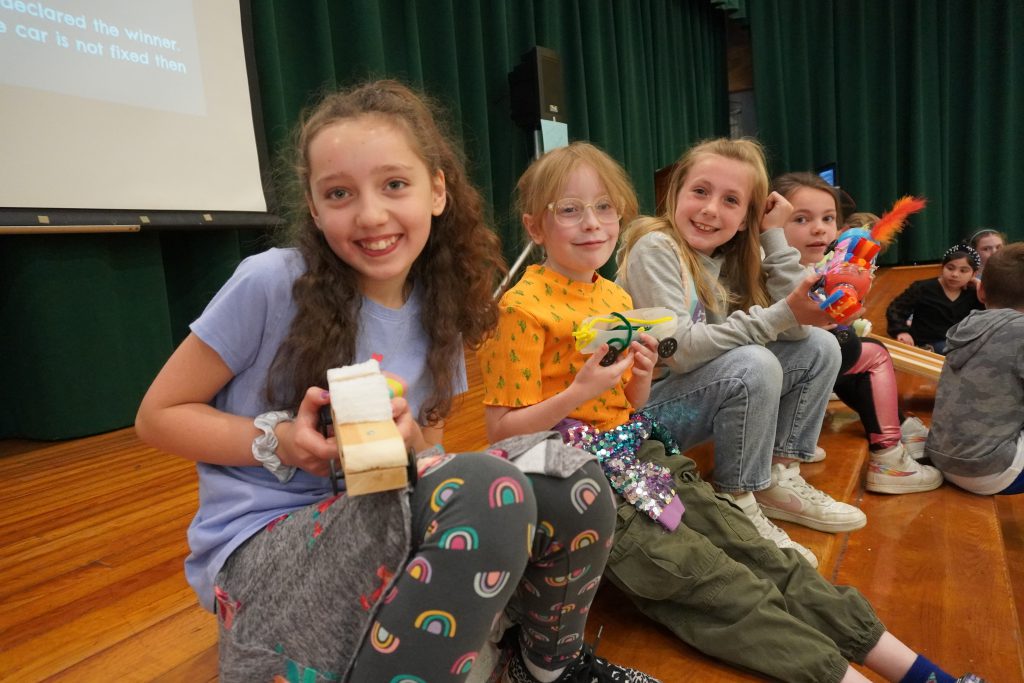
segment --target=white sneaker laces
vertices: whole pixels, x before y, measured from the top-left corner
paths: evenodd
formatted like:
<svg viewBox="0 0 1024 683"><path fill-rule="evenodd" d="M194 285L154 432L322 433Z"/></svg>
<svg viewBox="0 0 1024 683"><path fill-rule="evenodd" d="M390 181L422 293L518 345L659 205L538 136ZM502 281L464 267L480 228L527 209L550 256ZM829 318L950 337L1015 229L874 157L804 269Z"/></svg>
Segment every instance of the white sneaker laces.
<svg viewBox="0 0 1024 683"><path fill-rule="evenodd" d="M754 515L751 519L760 536L765 538L771 540L777 544L780 542L787 541L791 542L791 540L786 532L771 521L758 506Z"/></svg>
<svg viewBox="0 0 1024 683"><path fill-rule="evenodd" d="M829 506L835 503L834 499L826 493L808 484L799 473L798 467L793 463L782 469L777 484L787 489L791 489L802 499L808 500L813 503L824 506Z"/></svg>

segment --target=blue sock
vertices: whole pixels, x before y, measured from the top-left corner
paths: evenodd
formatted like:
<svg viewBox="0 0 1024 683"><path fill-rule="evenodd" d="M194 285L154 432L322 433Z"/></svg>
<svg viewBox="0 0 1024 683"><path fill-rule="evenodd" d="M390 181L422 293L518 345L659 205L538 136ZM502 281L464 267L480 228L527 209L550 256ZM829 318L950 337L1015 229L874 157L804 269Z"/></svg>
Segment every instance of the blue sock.
<svg viewBox="0 0 1024 683"><path fill-rule="evenodd" d="M945 672L922 655L918 655L917 658L909 670L901 680L900 683L956 683L956 678Z"/></svg>

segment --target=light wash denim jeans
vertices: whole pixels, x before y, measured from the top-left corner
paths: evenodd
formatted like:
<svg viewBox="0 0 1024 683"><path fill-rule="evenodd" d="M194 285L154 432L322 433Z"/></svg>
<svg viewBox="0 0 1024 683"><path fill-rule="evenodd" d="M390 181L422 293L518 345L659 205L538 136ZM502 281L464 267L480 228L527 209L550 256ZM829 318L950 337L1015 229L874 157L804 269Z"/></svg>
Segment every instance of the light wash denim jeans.
<svg viewBox="0 0 1024 683"><path fill-rule="evenodd" d="M812 457L820 431L824 414L841 361L839 346L833 334L813 327L808 337L798 341L776 341L765 346L747 345L730 350L702 367L687 373L670 375L654 384L645 410L670 430L682 449L686 449L713 437L715 454L714 485L722 492L760 491L770 485L771 457L775 455L807 461Z"/></svg>

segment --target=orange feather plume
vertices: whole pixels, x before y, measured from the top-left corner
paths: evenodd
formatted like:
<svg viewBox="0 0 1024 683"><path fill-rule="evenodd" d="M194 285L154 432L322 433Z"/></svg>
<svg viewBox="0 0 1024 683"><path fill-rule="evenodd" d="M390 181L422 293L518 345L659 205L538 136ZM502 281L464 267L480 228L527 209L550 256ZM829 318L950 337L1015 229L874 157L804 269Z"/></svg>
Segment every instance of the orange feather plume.
<svg viewBox="0 0 1024 683"><path fill-rule="evenodd" d="M926 206L926 199L908 196L904 196L895 202L891 210L884 214L872 228L870 232L873 239L883 245L888 245L894 237L903 227L908 216L921 210Z"/></svg>

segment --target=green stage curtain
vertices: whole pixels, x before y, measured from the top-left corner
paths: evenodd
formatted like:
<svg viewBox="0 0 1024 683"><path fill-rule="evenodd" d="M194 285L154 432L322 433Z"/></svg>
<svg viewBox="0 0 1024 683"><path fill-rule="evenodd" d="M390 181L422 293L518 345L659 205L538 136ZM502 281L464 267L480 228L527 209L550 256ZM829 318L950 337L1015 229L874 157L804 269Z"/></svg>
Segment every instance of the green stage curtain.
<svg viewBox="0 0 1024 683"><path fill-rule="evenodd" d="M911 194L927 197L929 207L913 219L896 244L879 261L884 264L937 261L946 248L984 226L999 228L1013 240L1024 239L1020 218L1024 209L1024 169L1019 156L1024 146L1024 127L1020 122L1024 74L1024 3L963 0L760 0L747 6L751 29L759 135L769 149L774 173L813 169L824 163L837 161L839 182L861 209L882 214L900 195Z"/></svg>
<svg viewBox="0 0 1024 683"><path fill-rule="evenodd" d="M570 139L589 139L605 148L631 171L646 211L654 208L653 172L672 162L691 141L728 131L724 15L704 0L433 0L424 3L411 0L252 0L255 48L265 128L272 155L283 149L298 114L321 90L374 77L397 77L429 92L451 110L453 128L463 138L474 178L493 207L495 225L510 257L521 247L520 229L508 209L514 182L532 156L532 137L511 122L507 75L525 51L538 44L558 52L564 71ZM142 394L187 328L242 257L268 246L265 236L256 231L0 237L0 364L0 438L62 439L130 426Z"/></svg>
<svg viewBox="0 0 1024 683"><path fill-rule="evenodd" d="M250 231L226 230L206 232L151 232L116 234L0 236L0 438L62 439L103 432L131 425L142 394L177 343L187 334L187 327L233 270L239 259L253 251L259 237Z"/></svg>
<svg viewBox="0 0 1024 683"><path fill-rule="evenodd" d="M315 1L300 4L270 0L253 4L257 55L268 137L275 152L282 149L301 108L320 90L378 77L398 78L432 94L451 112L453 129L462 136L474 179L495 211L493 218L511 260L524 244L518 220L508 214L513 185L533 154L533 136L512 123L507 76L525 52L537 44L558 52L562 64L570 138L594 141L622 162L632 175L645 210L654 210L653 171L672 162L695 139L728 132L723 14L704 2L653 0L640 3L582 0L493 0L489 1L437 0L426 3L409 0Z"/></svg>

